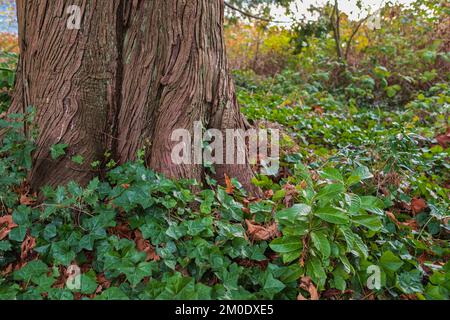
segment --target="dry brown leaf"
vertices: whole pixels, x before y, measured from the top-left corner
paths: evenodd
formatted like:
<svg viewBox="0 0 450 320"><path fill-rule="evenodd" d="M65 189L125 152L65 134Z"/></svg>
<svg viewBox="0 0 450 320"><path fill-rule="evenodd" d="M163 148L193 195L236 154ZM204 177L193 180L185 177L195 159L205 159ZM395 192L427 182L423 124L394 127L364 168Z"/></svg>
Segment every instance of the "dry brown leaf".
<svg viewBox="0 0 450 320"><path fill-rule="evenodd" d="M7 216L0 217L0 240L2 240L7 237L10 232L13 228L17 227L18 225L14 223L12 216L13 215L5 215Z"/></svg>
<svg viewBox="0 0 450 320"><path fill-rule="evenodd" d="M226 189L226 193L229 194L233 194L234 192L234 187L231 181L231 180L227 174L223 175L225 176Z"/></svg>
<svg viewBox="0 0 450 320"><path fill-rule="evenodd" d="M411 219L411 220L406 221L402 223L400 223L404 226L409 227L415 230L418 230L419 228L419 226L416 220L415 219Z"/></svg>
<svg viewBox="0 0 450 320"><path fill-rule="evenodd" d="M279 234L278 225L277 223L274 223L266 227L254 224L250 220L246 220L247 228L248 228L247 232L250 238L251 238L256 241L264 241L269 240L274 238Z"/></svg>
<svg viewBox="0 0 450 320"><path fill-rule="evenodd" d="M286 207L290 207L292 203L293 198L298 194L298 191L295 186L288 183L286 184L285 184L283 188L285 191L285 196L283 202Z"/></svg>
<svg viewBox="0 0 450 320"><path fill-rule="evenodd" d="M400 224L400 223L397 219L396 217L392 212L386 211L386 214L392 222L394 222L398 227Z"/></svg>
<svg viewBox="0 0 450 320"><path fill-rule="evenodd" d="M157 255L155 250L153 246L151 246L150 241L144 239L141 232L137 229L135 232L135 239L136 245L138 250L146 253L147 257L146 261L159 261L160 257Z"/></svg>
<svg viewBox="0 0 450 320"><path fill-rule="evenodd" d="M427 204L424 199L418 198L413 198L411 202L411 209L414 214L417 214L421 212L425 209L427 208Z"/></svg>
<svg viewBox="0 0 450 320"><path fill-rule="evenodd" d="M13 270L13 266L14 265L10 264L2 271L0 271L0 275L2 276L6 276L10 274Z"/></svg>
<svg viewBox="0 0 450 320"><path fill-rule="evenodd" d="M311 278L307 276L303 277L302 277L300 281L300 288L310 293L310 298L309 300L319 300L319 294L317 289L314 285ZM298 299L299 300L307 300L309 299L304 298L302 294L299 294Z"/></svg>
<svg viewBox="0 0 450 320"><path fill-rule="evenodd" d="M271 199L273 197L274 193L274 191L270 189L270 190L265 191L264 193L264 197L267 199Z"/></svg>
<svg viewBox="0 0 450 320"><path fill-rule="evenodd" d="M32 237L29 235L27 235L23 242L21 246L21 259L24 260L25 260L35 247L36 245L36 239Z"/></svg>
<svg viewBox="0 0 450 320"><path fill-rule="evenodd" d="M101 293L102 290L110 288L111 284L112 283L108 280L106 278L104 274L105 273L99 273L101 274L97 274L96 278L97 280L97 284L98 282L100 286L97 289L97 291L99 291L99 288ZM95 292L98 294L99 292ZM101 290L100 288L101 287Z"/></svg>
<svg viewBox="0 0 450 320"><path fill-rule="evenodd" d="M324 111L324 109L320 106L314 106L313 108L314 112L318 113L319 115L323 115Z"/></svg>
<svg viewBox="0 0 450 320"><path fill-rule="evenodd" d="M30 206L35 204L36 202L36 200L31 197L27 194L22 194L20 197L20 203L21 205Z"/></svg>
<svg viewBox="0 0 450 320"><path fill-rule="evenodd" d="M132 230L130 230L129 224L126 222L121 222L116 226L108 229L109 233L117 236L120 238L125 238L129 240L133 239L132 238L132 234L133 234Z"/></svg>
<svg viewBox="0 0 450 320"><path fill-rule="evenodd" d="M445 134L439 135L436 138L437 141L440 146L445 149L446 148L449 146L450 146L450 127Z"/></svg>

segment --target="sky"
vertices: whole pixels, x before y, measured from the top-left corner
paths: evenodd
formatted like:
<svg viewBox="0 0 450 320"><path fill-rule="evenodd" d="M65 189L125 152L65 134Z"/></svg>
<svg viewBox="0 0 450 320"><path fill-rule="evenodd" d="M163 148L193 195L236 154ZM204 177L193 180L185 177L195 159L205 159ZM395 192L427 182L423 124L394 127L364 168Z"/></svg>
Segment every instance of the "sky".
<svg viewBox="0 0 450 320"><path fill-rule="evenodd" d="M353 20L359 20L363 18L367 15L368 8L372 14L388 1L405 4L410 4L415 0L362 0L362 6L366 9L361 10L356 6L357 0L338 0L341 11L346 13ZM5 31L15 33L17 32L17 25L15 20L14 7L14 0L0 0L0 32ZM323 4L327 2L327 0L295 0L291 8L298 18L301 18L304 14L307 19L314 19L307 10L311 4L317 5ZM278 8L273 8L272 11L275 20L283 22L279 25L289 26L292 21L285 14L284 9Z"/></svg>
<svg viewBox="0 0 450 320"><path fill-rule="evenodd" d="M389 2L398 3L407 5L413 3L415 0L361 0L363 10L360 10L357 5L357 0L337 0L341 11L345 13L353 20L359 20L367 16L368 12L372 13L378 10L384 5ZM291 8L298 18L301 18L304 14L308 20L313 18L307 10L311 5L318 5L325 4L328 0L295 0ZM289 25L290 20L285 14L284 9L278 8L273 8L271 13L275 16L275 20L284 22Z"/></svg>

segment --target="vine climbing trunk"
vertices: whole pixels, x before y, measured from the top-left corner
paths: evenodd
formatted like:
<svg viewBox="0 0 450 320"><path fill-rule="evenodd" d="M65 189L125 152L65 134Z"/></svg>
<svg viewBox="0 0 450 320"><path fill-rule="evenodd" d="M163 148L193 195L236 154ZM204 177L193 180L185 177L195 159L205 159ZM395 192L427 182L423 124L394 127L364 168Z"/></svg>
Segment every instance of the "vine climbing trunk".
<svg viewBox="0 0 450 320"><path fill-rule="evenodd" d="M135 159L138 150L144 150L146 163L150 167L172 178L194 178L201 181L204 177L204 166L200 164L175 164L170 157L175 143L170 139L174 130L185 129L193 133L196 122L202 122L204 127L218 129L223 132L227 129L248 129L247 124L238 107L233 82L228 71L223 29L224 0L39 0L33 1L17 0L21 56L18 67L15 95L10 112L23 112L29 106L34 106L37 111L35 126L38 132L37 143L30 180L33 190L45 185L63 184L72 180L84 184L96 174L89 165L94 161L106 162L105 153L109 153L120 163ZM257 192L250 182L253 175L250 165L245 164L237 165L216 165L217 180L223 183L225 175L238 178L251 192ZM80 29L67 28L68 6L79 6L81 15ZM51 156L50 149L53 144L68 144L66 155L55 160ZM74 164L70 158L80 154L85 160L83 165Z"/></svg>

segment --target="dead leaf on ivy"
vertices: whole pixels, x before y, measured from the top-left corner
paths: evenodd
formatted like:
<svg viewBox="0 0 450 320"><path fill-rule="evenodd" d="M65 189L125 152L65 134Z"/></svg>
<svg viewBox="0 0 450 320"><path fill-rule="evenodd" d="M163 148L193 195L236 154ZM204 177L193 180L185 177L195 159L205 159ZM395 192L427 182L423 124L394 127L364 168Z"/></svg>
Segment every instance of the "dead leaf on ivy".
<svg viewBox="0 0 450 320"><path fill-rule="evenodd" d="M231 181L231 180L227 174L225 174L226 191L227 194L233 194L234 192L234 187Z"/></svg>
<svg viewBox="0 0 450 320"><path fill-rule="evenodd" d="M266 241L274 238L279 234L278 225L277 223L274 223L268 226L267 227L255 224L249 220L246 220L246 224L248 229L247 232L250 238L256 241Z"/></svg>
<svg viewBox="0 0 450 320"><path fill-rule="evenodd" d="M10 264L2 271L0 271L0 275L4 277L10 274L13 270L13 266L14 265Z"/></svg>
<svg viewBox="0 0 450 320"><path fill-rule="evenodd" d="M111 286L111 281L108 280L104 274L105 273L99 273L101 274L97 274L96 278L99 285L99 286L96 291L97 295L98 294L104 290L110 288Z"/></svg>
<svg viewBox="0 0 450 320"><path fill-rule="evenodd" d="M319 294L317 289L314 285L311 278L307 276L301 278L300 283L300 288L310 293L310 299L305 298L305 297L300 293L297 299L298 300L315 300L313 301L319 300Z"/></svg>
<svg viewBox="0 0 450 320"><path fill-rule="evenodd" d="M320 106L314 106L313 108L314 112L318 113L319 115L323 115L324 113L324 109Z"/></svg>
<svg viewBox="0 0 450 320"><path fill-rule="evenodd" d="M32 237L29 235L27 235L23 242L21 246L21 259L24 260L26 259L35 247L36 245L36 239Z"/></svg>
<svg viewBox="0 0 450 320"><path fill-rule="evenodd" d="M286 207L288 207L292 206L292 202L295 195L296 196L298 193L298 191L295 186L288 183L286 184L285 184L283 188L285 191L285 196L283 202Z"/></svg>
<svg viewBox="0 0 450 320"><path fill-rule="evenodd" d="M448 128L446 133L441 135L438 135L436 138L437 141L440 146L445 149L446 148L449 146L450 146L450 128Z"/></svg>
<svg viewBox="0 0 450 320"><path fill-rule="evenodd" d="M153 246L150 243L150 241L144 239L142 234L139 230L135 230L135 239L136 245L138 250L147 254L147 258L146 261L159 261L161 258L157 255L155 250Z"/></svg>
<svg viewBox="0 0 450 320"><path fill-rule="evenodd" d="M2 240L6 238L12 229L18 226L18 225L14 223L12 216L13 215L5 215L7 216L0 217L0 240Z"/></svg>
<svg viewBox="0 0 450 320"><path fill-rule="evenodd" d="M418 230L419 228L419 226L416 220L415 219L411 219L411 220L406 221L402 223L400 223L404 226L409 227L415 230Z"/></svg>
<svg viewBox="0 0 450 320"><path fill-rule="evenodd" d="M392 212L388 211L386 211L386 214L390 220L396 224L398 226L400 226L400 222L398 221L396 217Z"/></svg>
<svg viewBox="0 0 450 320"><path fill-rule="evenodd" d="M34 197L30 197L29 194L22 194L20 197L20 203L21 205L30 206L35 204L36 202L35 198Z"/></svg>
<svg viewBox="0 0 450 320"><path fill-rule="evenodd" d="M428 207L426 203L425 200L424 200L420 198L413 198L411 202L411 209L413 213L413 214L417 214L421 212Z"/></svg>

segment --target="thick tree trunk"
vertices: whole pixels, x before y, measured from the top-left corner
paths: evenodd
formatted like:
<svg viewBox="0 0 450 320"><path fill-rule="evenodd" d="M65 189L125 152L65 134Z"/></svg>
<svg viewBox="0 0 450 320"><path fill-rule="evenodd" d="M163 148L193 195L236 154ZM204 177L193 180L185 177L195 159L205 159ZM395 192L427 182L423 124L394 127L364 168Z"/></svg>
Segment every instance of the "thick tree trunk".
<svg viewBox="0 0 450 320"><path fill-rule="evenodd" d="M201 121L206 128L227 129L246 129L246 122L238 108L233 83L229 75L223 37L223 0L38 0L17 0L21 54L17 75L16 92L10 112L22 112L29 104L37 108L36 124L39 134L30 181L34 190L46 184L55 185L73 180L84 184L95 174L89 166L92 161L103 160L105 151L110 151L120 163L133 160L140 149L145 148L146 161L150 167L173 178L192 178L203 180L203 165L175 165L170 158L175 142L171 142L172 131L183 128L193 132L195 121ZM218 181L223 181L224 175L237 178L251 191L255 191L250 182L253 174L249 165L218 165L216 169ZM81 30L69 30L66 26L68 15L65 10L71 5L79 5L82 14ZM54 161L50 156L50 146L63 142L69 145L66 156ZM85 157L85 165L76 165L70 160L75 154Z"/></svg>

